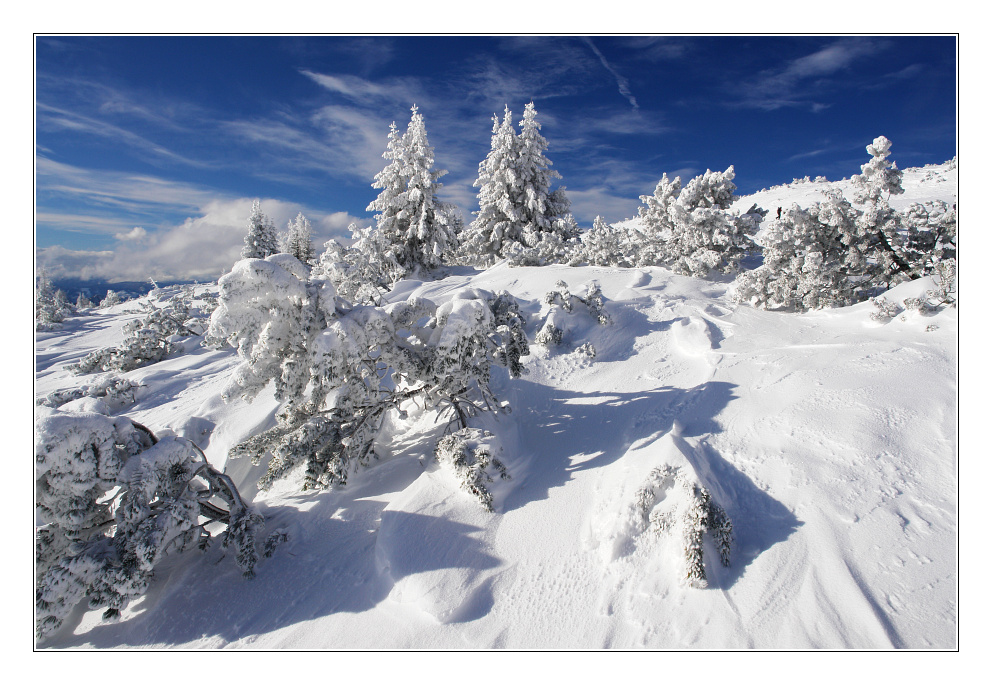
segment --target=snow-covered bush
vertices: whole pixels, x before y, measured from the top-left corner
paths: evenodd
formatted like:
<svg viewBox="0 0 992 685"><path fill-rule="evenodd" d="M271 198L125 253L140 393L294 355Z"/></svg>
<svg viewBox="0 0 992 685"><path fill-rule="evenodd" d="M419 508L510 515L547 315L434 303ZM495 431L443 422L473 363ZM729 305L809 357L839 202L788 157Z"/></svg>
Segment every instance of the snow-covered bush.
<svg viewBox="0 0 992 685"><path fill-rule="evenodd" d="M902 310L898 304L889 301L884 297L880 296L871 298L871 302L877 309L870 314L870 318L875 321L886 323L899 314Z"/></svg>
<svg viewBox="0 0 992 685"><path fill-rule="evenodd" d="M902 214L901 222L906 232L900 252L917 275L928 275L934 272L940 262L956 258L956 242L957 214L955 208L949 208L945 202L937 200L923 203L912 203Z"/></svg>
<svg viewBox="0 0 992 685"><path fill-rule="evenodd" d="M493 496L486 484L494 482L494 472L501 479L510 479L506 467L495 456L501 449L495 442L495 436L490 432L475 428L464 428L442 438L437 444L435 450L435 458L443 467L452 471L459 480L461 487L476 497L487 511L494 512Z"/></svg>
<svg viewBox="0 0 992 685"><path fill-rule="evenodd" d="M245 245L241 253L242 258L263 258L279 252L278 238L274 224L271 219L261 212L259 200L255 199L248 220L247 230L244 240Z"/></svg>
<svg viewBox="0 0 992 685"><path fill-rule="evenodd" d="M119 409L135 403L135 390L139 387L138 383L117 375L110 374L91 383L74 388L54 391L43 398L37 400L36 405L57 408L66 403L87 397L98 398L104 401L110 409Z"/></svg>
<svg viewBox="0 0 992 685"><path fill-rule="evenodd" d="M924 294L918 297L905 299L904 304L908 310L912 310L926 314L937 312L944 306L956 307L956 260L950 259L939 262L935 270L931 275L935 288L927 290Z"/></svg>
<svg viewBox="0 0 992 685"><path fill-rule="evenodd" d="M79 363L66 367L77 374L83 374L104 371L127 371L160 361L181 348L178 338L201 335L204 331L205 316L191 307L192 297L192 288L185 288L159 306L149 301L142 302L143 316L128 323L123 328L124 339L120 345L96 350L84 357Z"/></svg>
<svg viewBox="0 0 992 685"><path fill-rule="evenodd" d="M373 187L381 190L379 196L367 207L367 211L376 211L377 248L389 254L404 274L435 270L441 266L446 256L453 254L458 244L451 209L447 206L440 210L434 198L441 184L436 181L448 172L434 169L434 151L428 142L423 117L414 104L410 122L404 135L399 133L394 122L391 126L386 150L382 156L390 162L376 175Z"/></svg>
<svg viewBox="0 0 992 685"><path fill-rule="evenodd" d="M108 308L127 301L127 297L109 288L104 298L99 303L98 308L103 309Z"/></svg>
<svg viewBox="0 0 992 685"><path fill-rule="evenodd" d="M250 400L271 381L275 382L276 398L283 403L275 427L241 443L231 450L231 457L247 456L257 464L266 453L272 456L267 474L259 482L263 489L305 463L304 489L344 485L351 469L366 464L374 454L374 442L389 411L401 417L415 397L420 408L450 414L451 423L466 429L470 418L481 411L506 411L489 388L491 366L507 366L513 375L520 370L519 356L527 352L519 313L508 295L465 289L440 306L419 297L381 307L354 305L338 297L333 284L316 269L311 275L290 255L277 255L264 260L243 260L220 280L220 305L212 317L210 332L234 345L242 359L223 397L228 400L238 396Z"/></svg>
<svg viewBox="0 0 992 685"><path fill-rule="evenodd" d="M862 166L862 174L851 176L854 187L853 199L861 208L852 204L837 190L827 193L825 200L804 210L795 205L769 224L763 236L764 264L757 269L740 275L734 283L735 300L763 308L793 308L802 311L824 307L836 307L866 300L879 290L900 281L921 276L935 269L941 260L954 254L955 216L936 205L914 205L903 215L889 207L888 196L904 192L901 186L902 172L888 159L891 143L884 137L878 137L866 148L873 158Z"/></svg>
<svg viewBox="0 0 992 685"><path fill-rule="evenodd" d="M750 238L758 227L752 215L741 216L728 210L735 198L734 169L732 165L724 172L707 171L682 187L679 177L670 182L665 174L651 196L640 196L644 206L639 211L641 226L637 240L637 266L666 265L678 274L704 277L714 270L727 274L738 269L740 260L755 246Z"/></svg>
<svg viewBox="0 0 992 685"><path fill-rule="evenodd" d="M561 177L545 154L548 144L540 132L533 103L529 103L520 122L521 132L517 135L512 124L510 110L506 106L502 122L494 115L491 149L485 160L480 164L478 177L474 185L479 188L478 198L480 208L474 221L462 232L459 259L467 263L485 265L490 264L500 258L511 257L516 265L538 265L557 261L568 262L571 250L570 244L578 234L574 221L568 212L570 205L562 186L551 190L552 181Z"/></svg>
<svg viewBox="0 0 992 685"><path fill-rule="evenodd" d="M555 346L561 344L564 337L566 314L571 314L577 305L582 305L587 311L589 315L601 325L608 325L611 321L604 308L604 299L599 285L595 280L585 286L585 294L581 296L571 294L566 283L560 279L556 284L556 289L548 292L545 297L545 304L549 306L544 323L535 338L535 343L547 346Z"/></svg>
<svg viewBox="0 0 992 685"><path fill-rule="evenodd" d="M857 235L856 211L838 190L827 194L825 200L805 210L795 205L782 212L782 216L767 223L763 239L764 262L758 269L741 273L735 281L733 298L737 301L761 308L794 308L800 311L847 305L857 300L856 290L867 263L866 255L852 238Z"/></svg>
<svg viewBox="0 0 992 685"><path fill-rule="evenodd" d="M683 581L691 587L704 588L708 586L703 559L703 535L707 532L711 533L724 566L730 566L733 537L732 523L724 510L714 502L708 490L686 476L680 467L667 465L652 470L646 484L636 493L637 504L645 520L650 522L652 530L657 533L668 533L677 535L682 545Z"/></svg>
<svg viewBox="0 0 992 685"><path fill-rule="evenodd" d="M528 225L521 234L522 242L509 244L504 252L510 266L542 266L550 264L574 264L580 257L581 244L578 239L578 228L570 214L563 218L554 220L549 231L533 231Z"/></svg>
<svg viewBox="0 0 992 685"><path fill-rule="evenodd" d="M208 524L223 523L222 545L235 547L237 563L246 577L251 577L258 555L253 541L263 519L247 507L230 479L212 467L192 442L175 436L158 440L148 429L124 417L110 417L93 413L64 413L54 410L39 415L35 428L36 508L42 523L36 530L36 618L39 637L57 629L75 605L86 598L91 609L105 607L105 619L117 618L130 601L144 593L153 578L155 567L164 555L197 545L204 550L213 534Z"/></svg>
<svg viewBox="0 0 992 685"><path fill-rule="evenodd" d="M382 251L371 247L375 242L375 236L371 228L360 228L353 223L351 228L356 247L345 247L333 239L325 243L325 251L321 254L316 270L318 275L327 279L334 285L337 295L348 301L357 304L380 304L383 295L400 276L402 270L394 262L388 265L383 264Z"/></svg>
<svg viewBox="0 0 992 685"><path fill-rule="evenodd" d="M64 291L53 287L47 273L43 270L39 270L35 282L35 318L36 330L41 331L58 330L65 318L73 314L73 309Z"/></svg>
<svg viewBox="0 0 992 685"><path fill-rule="evenodd" d="M580 235L581 245L577 262L597 266L608 266L631 267L637 262L636 255L640 247L635 247L629 232L607 224L601 216L596 216L592 228Z"/></svg>

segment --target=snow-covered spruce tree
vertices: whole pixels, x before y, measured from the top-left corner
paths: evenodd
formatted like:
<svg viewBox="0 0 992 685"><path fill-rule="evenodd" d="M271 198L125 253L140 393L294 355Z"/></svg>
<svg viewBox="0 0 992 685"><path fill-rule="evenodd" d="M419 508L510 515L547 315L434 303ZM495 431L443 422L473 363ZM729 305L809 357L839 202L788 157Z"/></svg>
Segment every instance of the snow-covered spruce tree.
<svg viewBox="0 0 992 685"><path fill-rule="evenodd" d="M259 199L253 201L252 208L247 223L247 232L244 238L245 245L241 253L242 258L263 258L279 252L278 239L275 227L270 218L261 212Z"/></svg>
<svg viewBox="0 0 992 685"><path fill-rule="evenodd" d="M120 304L128 300L124 295L123 295L109 288L103 299L99 303L98 308L103 309Z"/></svg>
<svg viewBox="0 0 992 685"><path fill-rule="evenodd" d="M94 304L89 299L83 292L79 292L75 306L77 311L81 311L93 308Z"/></svg>
<svg viewBox="0 0 992 685"><path fill-rule="evenodd" d="M457 243L453 227L447 222L450 214L447 210L439 212L435 202L435 194L441 185L436 181L447 172L443 170L434 170L434 149L429 145L423 117L414 104L410 122L405 133L400 135L395 124L391 124L386 151L382 156L390 162L376 177L372 187L381 189L379 196L367 207L367 211L375 211L378 241L406 274L433 270L442 265L445 256L453 253Z"/></svg>
<svg viewBox="0 0 992 685"><path fill-rule="evenodd" d="M664 174L653 196L641 196L645 206L640 209L644 236L643 246L639 245L637 266L666 264L677 274L705 277L714 270L724 273L730 273L739 269L739 260L755 247L750 238L758 229L752 215L742 216L728 210L735 198L734 169L731 165L725 172L708 171L693 179L683 188L679 177L670 182Z"/></svg>
<svg viewBox="0 0 992 685"><path fill-rule="evenodd" d="M54 289L47 274L44 270L39 270L35 283L35 316L36 330L41 331L59 330L63 321L69 316L73 314L73 307L69 302L65 292L60 289Z"/></svg>
<svg viewBox="0 0 992 685"><path fill-rule="evenodd" d="M652 470L647 483L636 493L636 499L644 519L650 521L652 530L657 533L674 533L678 535L682 546L683 575L682 579L689 587L704 588L708 585L705 571L702 546L704 533L710 532L720 554L722 565L729 566L731 562L731 548L733 540L732 523L724 510L714 502L707 489L689 479L679 467L667 465Z"/></svg>
<svg viewBox="0 0 992 685"><path fill-rule="evenodd" d="M547 140L541 135L535 107L532 101L526 105L523 117L519 124L517 171L519 200L522 205L520 219L522 225L521 241L525 248L511 257L511 262L523 265L540 265L556 262L567 262L570 255L577 247L578 228L569 212L570 203L565 194L564 186L551 190L552 180L561 180L561 175L551 168L552 163L545 154L548 147Z"/></svg>
<svg viewBox="0 0 992 685"><path fill-rule="evenodd" d="M460 260L467 263L484 265L492 263L504 255L505 245L520 242L522 210L517 203L519 180L517 165L519 154L519 142L512 123L512 114L507 105L502 121L494 114L490 151L480 165L477 179L473 185L479 189L478 195L479 209L475 218L462 234L459 252Z"/></svg>
<svg viewBox="0 0 992 685"><path fill-rule="evenodd" d="M310 265L317 256L312 241L312 230L310 222L306 216L300 212L296 218L288 222L287 232L283 241L282 251L291 254L304 264Z"/></svg>
<svg viewBox="0 0 992 685"><path fill-rule="evenodd" d="M239 396L249 401L274 380L277 399L282 402L276 426L233 447L231 458L247 456L256 463L270 453L269 469L258 484L264 489L300 466L305 467L304 489L344 485L351 470L369 462L384 418L391 411L402 417L410 399L426 410L448 413L451 425L467 429L469 419L480 411L506 411L488 387L492 365L506 365L513 375L526 348L519 341L521 323L504 296L467 289L440 306L419 297L381 307L354 305L338 297L333 284L317 268L311 275L290 255L276 255L265 260L243 260L221 279L220 305L212 317L210 332L235 346L242 361L224 395L227 401Z"/></svg>
<svg viewBox="0 0 992 685"><path fill-rule="evenodd" d="M549 143L541 134L534 104L529 102L520 123L520 134L515 133L509 108L505 108L502 123L495 115L490 152L479 167L479 175L474 185L479 188L478 198L480 207L475 220L462 234L460 253L462 260L471 263L488 264L507 256L516 265L537 265L554 262L567 262L576 248L578 231L573 217L568 213L569 202L562 187L551 190L552 181L561 177L545 154Z"/></svg>
<svg viewBox="0 0 992 685"><path fill-rule="evenodd" d="M150 302L142 302L143 316L128 323L123 328L124 339L118 346L98 349L90 353L76 364L67 366L73 373L82 374L104 371L128 371L163 360L180 348L177 338L201 335L204 331L205 314L192 308L192 289L188 288L168 299L160 307Z"/></svg>
<svg viewBox="0 0 992 685"><path fill-rule="evenodd" d="M111 417L95 413L67 413L49 410L40 414L35 426L36 510L42 524L36 529L36 615L38 635L43 636L58 628L75 605L86 599L91 609L105 607L104 619L117 618L130 601L144 593L153 578L155 567L164 555L194 546L205 549L214 533L207 526L215 521L226 525L221 535L223 547L233 546L238 567L250 578L258 557L254 542L263 518L248 508L230 478L213 468L193 442L177 437L156 438L150 430L124 417Z"/></svg>

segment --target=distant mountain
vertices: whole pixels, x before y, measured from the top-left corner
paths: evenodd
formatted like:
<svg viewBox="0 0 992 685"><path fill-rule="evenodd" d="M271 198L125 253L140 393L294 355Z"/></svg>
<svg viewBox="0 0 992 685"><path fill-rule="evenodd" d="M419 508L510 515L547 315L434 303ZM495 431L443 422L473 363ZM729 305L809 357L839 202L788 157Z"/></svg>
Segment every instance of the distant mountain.
<svg viewBox="0 0 992 685"><path fill-rule="evenodd" d="M82 293L96 304L105 297L108 290L113 290L130 298L134 298L146 295L154 288L149 281L121 281L87 280L75 278L53 279L53 286L65 291L70 302L75 302L79 294ZM182 280L180 281L158 281L158 286L163 287L193 283L197 281L191 280Z"/></svg>

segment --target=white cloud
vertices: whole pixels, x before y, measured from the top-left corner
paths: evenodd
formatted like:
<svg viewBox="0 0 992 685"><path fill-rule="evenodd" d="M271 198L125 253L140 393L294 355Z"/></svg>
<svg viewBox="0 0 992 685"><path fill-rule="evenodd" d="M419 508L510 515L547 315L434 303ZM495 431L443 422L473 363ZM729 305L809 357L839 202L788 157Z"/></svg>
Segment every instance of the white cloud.
<svg viewBox="0 0 992 685"><path fill-rule="evenodd" d="M131 233L143 240L123 239L114 250L92 251L68 250L58 246L38 249L37 262L55 277L99 278L109 280L145 280L150 276L158 280L213 279L225 272L239 259L252 198L213 200L206 204L198 215L189 217L180 224L152 231L136 227ZM278 230L284 230L288 221L301 211L310 218L315 228L314 245L320 251L324 243L331 238L350 238L347 226L353 222L368 226L368 220L349 216L346 212L320 213L297 204L271 199L261 199L261 210L272 218ZM143 231L144 236L138 236L136 231Z"/></svg>
<svg viewBox="0 0 992 685"><path fill-rule="evenodd" d="M143 227L137 226L127 233L119 233L115 235L115 239L122 241L134 241L139 240L147 235L147 232Z"/></svg>
<svg viewBox="0 0 992 685"><path fill-rule="evenodd" d="M619 195L607 187L595 187L584 190L575 190L567 189L566 193L571 203L571 212L581 227L588 227L592 225L595 216L600 215L609 223L637 216L640 200L636 197L627 197Z"/></svg>

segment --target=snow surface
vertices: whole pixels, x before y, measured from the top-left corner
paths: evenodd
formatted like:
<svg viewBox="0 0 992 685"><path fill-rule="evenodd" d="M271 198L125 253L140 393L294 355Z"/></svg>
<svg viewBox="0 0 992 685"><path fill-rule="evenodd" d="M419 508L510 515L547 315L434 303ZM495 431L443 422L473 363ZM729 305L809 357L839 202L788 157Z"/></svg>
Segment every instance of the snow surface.
<svg viewBox="0 0 992 685"><path fill-rule="evenodd" d="M601 285L612 324L602 326L578 308L567 316L563 345L550 349L533 344L522 379L494 373L493 389L514 408L512 414L488 418L482 426L498 435L512 479L494 484L496 514L490 514L433 460L432 448L441 431L433 416L411 411L407 420L391 419L378 450L383 457L339 490L302 493L299 476L260 494L254 485L266 466L226 458L234 443L275 423L271 386L252 403L223 404L219 395L238 360L232 349L210 350L190 344L188 353L123 375L142 384L136 404L117 411L160 433L186 436L202 447L211 463L226 470L266 517L266 532L287 531L291 538L257 566L257 578L246 582L218 545L165 559L148 593L126 609L119 623L101 623L100 612L80 608L40 648L328 649L612 649L957 648L957 310L949 307L930 317L912 313L884 324L870 320L873 304L798 314L766 312L730 303L727 281L679 277L662 268L509 267L503 263L484 272L456 268L443 281L402 281L390 301L421 295L443 304L465 287L509 291L521 301L531 341L544 320L543 295L561 278L575 294L593 279ZM634 504L653 469L667 463L694 475L734 522L732 564L724 568L709 537L704 551L708 588L691 588L681 583L679 541L651 531ZM93 381L63 370L95 348L116 344L136 305L127 303L68 320L63 331L37 334L35 396ZM812 183L778 187L738 201L737 207L810 204ZM941 167L918 198L955 202L956 171ZM932 286L928 279L899 285L886 297L898 303ZM595 347L595 358L578 348L586 342Z"/></svg>

